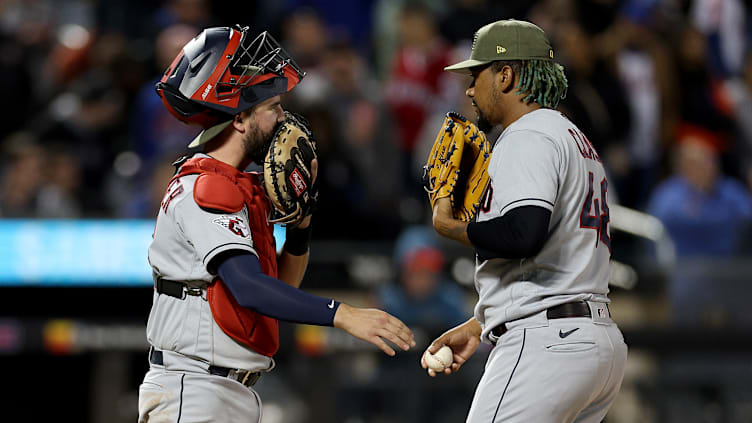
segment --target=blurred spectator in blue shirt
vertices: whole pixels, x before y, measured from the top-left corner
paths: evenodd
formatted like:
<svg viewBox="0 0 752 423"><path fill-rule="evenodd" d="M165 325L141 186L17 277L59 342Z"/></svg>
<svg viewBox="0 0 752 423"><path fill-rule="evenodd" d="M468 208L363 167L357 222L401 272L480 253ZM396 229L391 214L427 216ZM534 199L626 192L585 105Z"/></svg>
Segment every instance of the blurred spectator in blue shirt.
<svg viewBox="0 0 752 423"><path fill-rule="evenodd" d="M658 186L652 196L649 208L649 212L661 219L676 244L678 257L697 256L711 256L730 255L734 253L744 228L752 218L752 198L743 184L722 174L717 149L719 141L712 132L699 128L687 127L680 136L675 155L675 175Z"/></svg>
<svg viewBox="0 0 752 423"><path fill-rule="evenodd" d="M288 10L303 9L309 8L314 10L318 13L329 28L338 33L342 33L346 37L353 41L353 44L360 50L365 50L369 48L373 6L377 1L371 0L350 1L346 2L335 0L287 0Z"/></svg>
<svg viewBox="0 0 752 423"><path fill-rule="evenodd" d="M670 277L667 293L671 309L672 325L689 327L706 326L752 326L748 311L749 287L746 268L747 258L738 258L752 217L752 198L744 185L722 173L718 156L719 138L707 129L685 127L679 136L675 154L675 175L658 186L651 199L649 211L662 220L676 246L677 260Z"/></svg>
<svg viewBox="0 0 752 423"><path fill-rule="evenodd" d="M148 167L155 163L155 159L168 154L176 155L185 150L188 143L201 129L183 124L170 115L155 92L155 85L162 76L162 72L169 66L173 58L180 52L184 45L200 32L197 28L181 24L177 24L167 28L160 33L155 42L155 55L159 73L153 79L148 81L143 85L135 99L131 117L132 121L132 134L135 151Z"/></svg>
<svg viewBox="0 0 752 423"><path fill-rule="evenodd" d="M470 313L465 309L464 294L458 286L445 280L442 273L445 260L444 254L438 247L436 236L430 228L421 226L413 226L407 228L398 238L394 254L394 262L397 267L397 282L386 286L378 294L378 299L386 311L398 317L407 325L422 327L429 332L451 325L456 325L467 319Z"/></svg>

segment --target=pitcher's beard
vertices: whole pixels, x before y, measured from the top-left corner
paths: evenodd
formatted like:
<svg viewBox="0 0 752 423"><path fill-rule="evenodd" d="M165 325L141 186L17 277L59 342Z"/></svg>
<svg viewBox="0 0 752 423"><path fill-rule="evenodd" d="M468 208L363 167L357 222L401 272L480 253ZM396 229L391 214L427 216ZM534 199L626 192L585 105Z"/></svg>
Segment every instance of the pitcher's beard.
<svg viewBox="0 0 752 423"><path fill-rule="evenodd" d="M493 126L483 114L478 110L478 118L477 123L478 129L487 134L493 129Z"/></svg>

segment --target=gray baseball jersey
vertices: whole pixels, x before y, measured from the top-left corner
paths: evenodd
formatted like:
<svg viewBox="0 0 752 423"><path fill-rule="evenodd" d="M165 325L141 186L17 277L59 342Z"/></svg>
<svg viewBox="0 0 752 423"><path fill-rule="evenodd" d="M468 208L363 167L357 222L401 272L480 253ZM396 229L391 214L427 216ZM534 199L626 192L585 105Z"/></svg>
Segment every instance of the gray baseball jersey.
<svg viewBox="0 0 752 423"><path fill-rule="evenodd" d="M554 110L539 109L523 116L505 128L495 145L489 167L490 185L482 203L478 221L484 221L505 214L516 207L534 205L551 211L549 237L540 252L534 257L512 260L495 258L484 261L478 260L475 283L480 296L474 314L483 327L482 338L496 345L488 359L483 377L479 381L467 419L467 423L494 422L547 422L596 423L602 421L619 390L623 377L627 354L627 346L607 307L610 248L608 200L608 185L600 159L587 138L570 121ZM546 309L560 304L586 300L592 317L548 318ZM505 324L505 332L500 338L491 331L501 323Z"/></svg>
<svg viewBox="0 0 752 423"><path fill-rule="evenodd" d="M243 208L240 212L219 214L206 211L197 205L193 196L193 188L198 175L181 176L170 184L161 205L158 216L153 241L148 251L149 262L155 274L167 280L184 281L189 286L204 287L215 278L207 269L207 264L219 253L232 249L245 250L257 255L253 245L253 237L249 229L247 210ZM213 318L205 293L201 296L186 295L184 300L155 292L147 326L147 337L150 344L159 350L172 351L213 365L235 369L269 371L275 366L272 358L259 354L234 340L222 331ZM204 154L195 157L209 157Z"/></svg>
<svg viewBox="0 0 752 423"><path fill-rule="evenodd" d="M495 143L488 169L491 182L481 203L478 221L485 221L505 214L516 207L534 205L550 210L549 238L540 252L536 256L524 259L507 259L495 258L477 262L475 283L479 298L474 315L484 328L482 338L487 341L490 330L502 323L533 314L558 304L582 300L607 302L610 249L608 200L608 186L601 160L585 136L576 126L557 111L543 108L526 114L505 128Z"/></svg>

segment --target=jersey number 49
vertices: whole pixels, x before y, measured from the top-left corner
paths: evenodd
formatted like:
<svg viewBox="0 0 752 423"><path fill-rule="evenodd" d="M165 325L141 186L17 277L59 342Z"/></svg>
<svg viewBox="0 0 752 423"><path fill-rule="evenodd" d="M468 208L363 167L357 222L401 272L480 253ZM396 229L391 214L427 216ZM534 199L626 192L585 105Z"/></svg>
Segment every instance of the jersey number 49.
<svg viewBox="0 0 752 423"><path fill-rule="evenodd" d="M597 231L596 248L598 247L599 239L608 249L611 254L611 242L608 225L610 221L609 209L607 203L607 199L608 183L605 176L600 184L600 199L594 199L594 176L593 172L589 172L588 179L588 193L584 202L580 216L580 227L583 228L593 229Z"/></svg>

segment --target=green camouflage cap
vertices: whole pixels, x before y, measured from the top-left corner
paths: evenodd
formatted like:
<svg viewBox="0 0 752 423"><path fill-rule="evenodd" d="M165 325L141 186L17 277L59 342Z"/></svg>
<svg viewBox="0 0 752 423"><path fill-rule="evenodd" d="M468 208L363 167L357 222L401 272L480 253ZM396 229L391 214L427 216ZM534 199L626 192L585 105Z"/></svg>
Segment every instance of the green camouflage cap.
<svg viewBox="0 0 752 423"><path fill-rule="evenodd" d="M495 22L484 26L475 33L472 46L472 51L469 59L444 68L444 70L466 74L470 73L469 68L486 64L499 60L522 60L533 59L551 61L554 56L553 50L549 41L543 30L530 22L509 19Z"/></svg>

